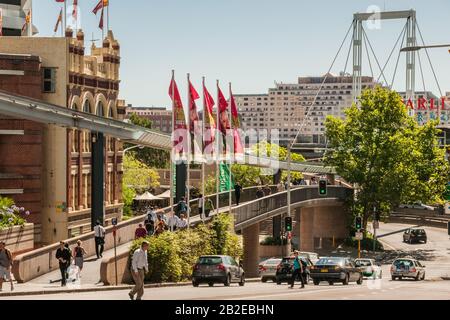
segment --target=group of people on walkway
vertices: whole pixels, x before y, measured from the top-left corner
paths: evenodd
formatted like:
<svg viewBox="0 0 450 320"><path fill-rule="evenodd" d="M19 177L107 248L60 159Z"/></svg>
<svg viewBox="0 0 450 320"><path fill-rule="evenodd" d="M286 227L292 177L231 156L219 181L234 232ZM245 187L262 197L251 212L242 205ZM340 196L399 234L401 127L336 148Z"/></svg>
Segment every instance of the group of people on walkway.
<svg viewBox="0 0 450 320"><path fill-rule="evenodd" d="M81 240L78 240L76 245L71 252L69 244L63 241L60 241L60 246L56 252L56 258L59 263L59 267L61 275L61 286L66 286L69 276L68 269L73 263L77 268L76 278L79 279L81 278L81 272L83 268L84 262L84 258L88 252L83 248Z"/></svg>

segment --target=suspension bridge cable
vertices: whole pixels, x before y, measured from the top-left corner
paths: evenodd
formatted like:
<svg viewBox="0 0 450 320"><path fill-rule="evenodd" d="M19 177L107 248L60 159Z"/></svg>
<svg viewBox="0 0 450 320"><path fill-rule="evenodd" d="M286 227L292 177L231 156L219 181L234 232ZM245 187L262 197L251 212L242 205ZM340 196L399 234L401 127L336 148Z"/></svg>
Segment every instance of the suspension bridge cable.
<svg viewBox="0 0 450 320"><path fill-rule="evenodd" d="M346 61L344 69L344 75L346 74L349 58L351 51L353 43L353 39L354 38L350 39L350 43L349 48L347 55Z"/></svg>
<svg viewBox="0 0 450 320"><path fill-rule="evenodd" d="M386 83L387 86L388 84L388 82L381 67L377 57L374 51L370 41L367 36L366 32L365 32L364 28L362 28L363 34L364 37L366 38L373 55L377 64L379 69L380 69L382 75ZM378 79L377 82L379 81Z"/></svg>
<svg viewBox="0 0 450 320"><path fill-rule="evenodd" d="M384 72L396 48L400 39L402 38L402 35L406 34L407 23L405 23L405 25L399 35L399 36L396 41L393 48L392 49L384 66L382 70L382 72ZM380 80L381 76L381 74L377 80L377 82ZM389 84L387 83L386 83L387 85Z"/></svg>
<svg viewBox="0 0 450 320"><path fill-rule="evenodd" d="M366 53L368 58L369 65L371 73L372 79L374 79L374 74L371 61L370 56L368 49L368 47L367 42L365 37L363 37L365 46Z"/></svg>
<svg viewBox="0 0 450 320"><path fill-rule="evenodd" d="M400 49L399 51L395 67L390 88L392 90L394 84L395 78L397 71L401 54L402 53ZM402 42L401 43L400 48L402 48L405 40L406 34L406 28L405 31L403 34Z"/></svg>
<svg viewBox="0 0 450 320"><path fill-rule="evenodd" d="M439 92L441 97L443 96L441 88L438 80L436 74L435 70L428 52L428 50L429 49L425 48L426 55L428 59L429 63L431 67L434 78L438 87ZM417 29L419 32L419 34L421 38L423 46L426 46L418 23L416 22Z"/></svg>
<svg viewBox="0 0 450 320"><path fill-rule="evenodd" d="M422 65L421 59L420 56L420 52L418 52L418 56L419 64L420 71L423 85L424 94L426 94L426 86L424 76Z"/></svg>
<svg viewBox="0 0 450 320"><path fill-rule="evenodd" d="M307 112L299 128L293 141L289 144L289 146L290 150L297 140L300 133L307 121L319 95L322 90L335 63L351 30L355 22L353 20L339 48L334 58L330 67L325 75L323 80L313 100L307 110Z"/></svg>

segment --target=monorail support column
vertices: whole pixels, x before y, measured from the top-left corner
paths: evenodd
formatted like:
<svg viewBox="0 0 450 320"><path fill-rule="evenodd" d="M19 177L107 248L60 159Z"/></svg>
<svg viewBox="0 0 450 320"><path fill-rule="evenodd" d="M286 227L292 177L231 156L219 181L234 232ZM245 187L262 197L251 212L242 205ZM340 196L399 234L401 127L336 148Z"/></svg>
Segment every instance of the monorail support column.
<svg viewBox="0 0 450 320"><path fill-rule="evenodd" d="M105 210L104 205L104 148L105 145L103 133L92 133L91 164L91 175L92 179L91 184L91 230L95 226L97 219L102 223L104 223Z"/></svg>
<svg viewBox="0 0 450 320"><path fill-rule="evenodd" d="M313 234L314 226L314 213L315 209L311 207L312 208L302 208L300 215L300 235L299 240L300 244L299 246L301 251L305 251L312 252L314 251L314 238Z"/></svg>
<svg viewBox="0 0 450 320"><path fill-rule="evenodd" d="M260 247L259 238L260 229L259 222L255 224L242 230L243 237L244 253L244 268L247 279L248 278L258 277L259 251L259 245Z"/></svg>

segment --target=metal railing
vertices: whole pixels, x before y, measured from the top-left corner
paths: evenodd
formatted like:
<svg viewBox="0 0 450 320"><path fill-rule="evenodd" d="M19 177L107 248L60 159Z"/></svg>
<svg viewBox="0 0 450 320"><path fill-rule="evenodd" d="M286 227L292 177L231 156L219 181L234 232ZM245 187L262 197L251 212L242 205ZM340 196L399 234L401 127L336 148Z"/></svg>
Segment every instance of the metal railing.
<svg viewBox="0 0 450 320"><path fill-rule="evenodd" d="M270 213L277 215L286 211L287 207L287 191L278 193L259 199L246 203L232 209L235 217L235 224L237 228L241 228L241 226L250 222L252 224L263 221L265 219L270 217ZM321 196L317 186L302 186L291 190L291 204L295 207L316 200L335 200L342 201L353 194L353 190L343 186L327 186L328 194L325 196Z"/></svg>

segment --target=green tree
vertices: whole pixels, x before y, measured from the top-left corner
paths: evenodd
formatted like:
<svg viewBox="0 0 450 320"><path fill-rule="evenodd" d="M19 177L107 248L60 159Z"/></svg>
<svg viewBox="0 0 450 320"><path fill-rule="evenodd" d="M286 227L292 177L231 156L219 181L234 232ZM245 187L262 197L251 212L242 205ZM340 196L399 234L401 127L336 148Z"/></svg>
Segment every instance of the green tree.
<svg viewBox="0 0 450 320"><path fill-rule="evenodd" d="M331 151L327 152L325 159L326 164L335 167L338 174L350 183L357 185L357 200L350 205L354 215L360 214L363 218L363 225L365 229L375 206L387 214L396 206L403 202L419 201L437 203L441 202L449 176L449 165L445 158L445 150L439 148L437 136L439 131L436 127L437 122L432 122L420 127L413 117L408 116L406 107L397 92L378 87L372 90L365 90L360 99L360 107L353 105L346 110L346 120L330 116L326 119L326 133Z"/></svg>
<svg viewBox="0 0 450 320"><path fill-rule="evenodd" d="M146 164L148 167L162 169L168 169L170 166L170 152L168 151L155 149L147 147L143 149L133 149L128 152L136 157L135 158ZM135 114L131 114L129 119L131 123L148 129L152 129L152 123L149 119L139 116ZM126 143L125 148L131 147L132 145Z"/></svg>

